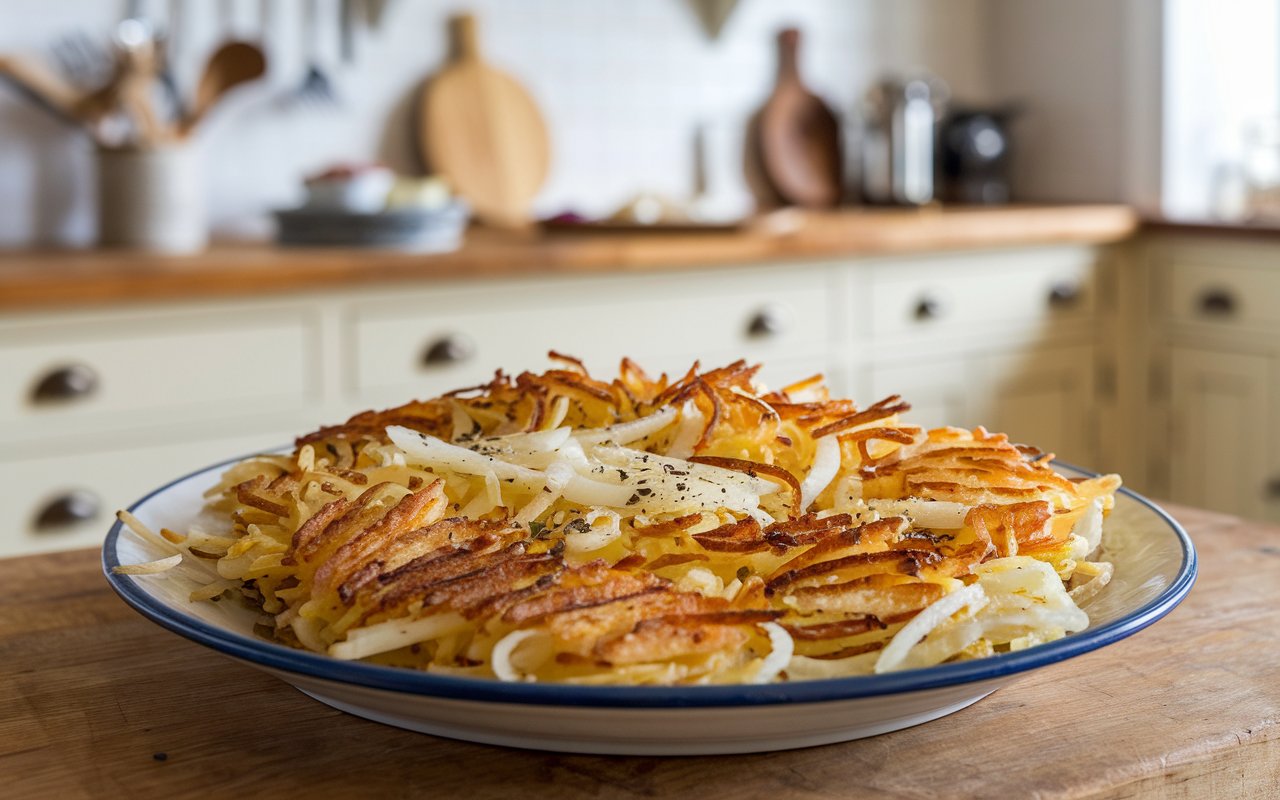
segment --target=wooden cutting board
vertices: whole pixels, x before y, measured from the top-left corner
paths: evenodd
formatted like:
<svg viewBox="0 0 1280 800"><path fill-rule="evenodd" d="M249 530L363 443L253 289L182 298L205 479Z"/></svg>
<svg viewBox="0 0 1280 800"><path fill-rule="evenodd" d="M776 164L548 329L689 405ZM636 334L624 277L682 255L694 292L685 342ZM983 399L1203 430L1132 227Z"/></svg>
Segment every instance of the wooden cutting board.
<svg viewBox="0 0 1280 800"><path fill-rule="evenodd" d="M528 223L531 203L547 176L550 159L549 137L541 113L525 89L513 77L488 65L480 55L474 16L466 14L451 19L451 60L424 88L421 105L420 150L430 168L448 179L455 191L467 199L482 221L505 227L520 227Z"/></svg>
<svg viewBox="0 0 1280 800"><path fill-rule="evenodd" d="M761 110L758 118L760 158L766 176L779 197L786 203L812 208L825 208L838 204L842 191L842 169L839 124L829 107L806 87L800 75L798 64L799 30L787 29L780 32L778 38L778 77L773 92Z"/></svg>

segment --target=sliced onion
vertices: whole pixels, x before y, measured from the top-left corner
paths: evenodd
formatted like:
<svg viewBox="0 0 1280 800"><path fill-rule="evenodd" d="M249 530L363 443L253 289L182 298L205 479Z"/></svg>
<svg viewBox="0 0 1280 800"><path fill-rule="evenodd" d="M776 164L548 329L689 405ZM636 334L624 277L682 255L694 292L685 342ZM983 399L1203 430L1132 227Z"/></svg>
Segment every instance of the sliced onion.
<svg viewBox="0 0 1280 800"><path fill-rule="evenodd" d="M809 472L801 484L801 507L798 513L803 513L826 488L835 477L840 469L840 447L837 435L830 435L817 439L813 462Z"/></svg>
<svg viewBox="0 0 1280 800"><path fill-rule="evenodd" d="M945 622L966 606L977 606L986 601L986 595L981 585L975 583L944 596L922 610L901 629L881 652L874 669L877 674L899 669L913 647L934 629Z"/></svg>
<svg viewBox="0 0 1280 800"><path fill-rule="evenodd" d="M177 554L151 561L132 564L119 565L112 568L113 574L130 575L148 575L166 572L178 566L183 558L181 554Z"/></svg>
<svg viewBox="0 0 1280 800"><path fill-rule="evenodd" d="M549 508L562 494L564 489L575 476L574 468L569 463L562 461L557 461L548 466L546 471L547 481L542 491L538 492L532 500L516 515L515 520L519 524L527 526Z"/></svg>
<svg viewBox="0 0 1280 800"><path fill-rule="evenodd" d="M1073 526L1071 533L1082 538L1087 548L1081 555L1082 558L1095 551L1101 542L1103 517L1103 502L1100 498L1093 501Z"/></svg>
<svg viewBox="0 0 1280 800"><path fill-rule="evenodd" d="M499 478L510 478L542 482L542 475L534 470L504 461L495 457L479 454L467 448L452 444L401 426L387 426L386 433L399 450L416 461L431 466L443 466L463 474L482 475L492 472Z"/></svg>
<svg viewBox="0 0 1280 800"><path fill-rule="evenodd" d="M447 612L413 620L395 619L359 628L349 629L345 640L330 645L327 651L330 656L345 660L354 660L416 644L450 634L466 627L467 621L457 612Z"/></svg>
<svg viewBox="0 0 1280 800"><path fill-rule="evenodd" d="M608 509L594 509L582 519L591 527L586 531L566 533L564 539L566 550L573 553L586 553L601 549L614 541L621 536L620 515ZM607 525L597 527L594 523L599 519L607 519Z"/></svg>
<svg viewBox="0 0 1280 800"><path fill-rule="evenodd" d="M526 629L513 631L502 638L494 646L490 657L492 670L500 680L507 682L518 682L523 680L534 681L533 676L523 676L514 666L511 662L511 655L517 646L528 639L540 635L540 631L533 629Z"/></svg>
<svg viewBox="0 0 1280 800"><path fill-rule="evenodd" d="M675 435L667 450L667 455L673 458L685 459L694 454L695 447L702 435L706 420L704 415L693 401L689 400L684 403L680 412L680 423Z"/></svg>
<svg viewBox="0 0 1280 800"><path fill-rule="evenodd" d="M579 433L574 437L584 444L598 444L607 442L615 444L627 444L649 436L670 425L675 419L677 412L675 408L669 407L650 415L602 429L589 429Z"/></svg>
<svg viewBox="0 0 1280 800"><path fill-rule="evenodd" d="M579 474L575 474L566 486L564 492L564 497L573 502L586 505L618 507L625 506L634 491L626 486L612 484L587 478Z"/></svg>
<svg viewBox="0 0 1280 800"><path fill-rule="evenodd" d="M920 527L935 529L957 529L963 527L965 519L972 507L960 503L945 501L934 501L914 499L896 500L873 500L867 500L867 506L875 511L881 516L904 516Z"/></svg>
<svg viewBox="0 0 1280 800"><path fill-rule="evenodd" d="M768 635L771 645L771 652L763 660L753 682L759 684L771 682L787 667L794 653L794 643L792 638L783 627L773 622L767 622L759 625Z"/></svg>

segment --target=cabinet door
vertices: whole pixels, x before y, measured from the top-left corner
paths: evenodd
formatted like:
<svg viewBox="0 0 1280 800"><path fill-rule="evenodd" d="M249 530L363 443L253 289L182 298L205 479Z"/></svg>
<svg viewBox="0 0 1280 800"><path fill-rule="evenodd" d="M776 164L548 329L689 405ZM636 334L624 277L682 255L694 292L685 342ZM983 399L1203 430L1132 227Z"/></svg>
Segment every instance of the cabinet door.
<svg viewBox="0 0 1280 800"><path fill-rule="evenodd" d="M1170 443L1170 488L1173 501L1258 518L1266 515L1267 472L1272 437L1268 391L1273 359L1266 356L1219 352L1179 347L1173 349L1170 358L1170 405L1172 420Z"/></svg>
<svg viewBox="0 0 1280 800"><path fill-rule="evenodd" d="M1097 466L1097 433L1095 421L1094 352L1090 345L1074 345L977 356L972 373L973 386L969 401L972 416L993 431L1007 433L1012 441L1032 445L1072 463L1088 468Z"/></svg>
<svg viewBox="0 0 1280 800"><path fill-rule="evenodd" d="M977 424L970 410L971 405L970 394L976 388L971 384L970 368L964 359L949 359L943 361L920 363L913 360L908 363L871 366L865 385L870 388L870 396L856 398L862 408L889 395L897 394L912 405L911 410L902 415L905 421L931 428L947 425L965 427Z"/></svg>

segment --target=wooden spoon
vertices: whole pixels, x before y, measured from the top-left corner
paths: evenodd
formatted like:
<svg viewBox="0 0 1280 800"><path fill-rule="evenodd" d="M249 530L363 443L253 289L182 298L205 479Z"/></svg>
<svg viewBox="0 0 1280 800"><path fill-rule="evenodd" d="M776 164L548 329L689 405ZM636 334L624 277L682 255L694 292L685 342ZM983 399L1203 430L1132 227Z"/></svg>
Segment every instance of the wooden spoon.
<svg viewBox="0 0 1280 800"><path fill-rule="evenodd" d="M788 203L813 208L832 207L840 201L842 186L842 169L839 125L830 108L807 88L801 78L798 65L799 30L785 28L778 36L778 72L774 91L760 112L759 131L762 163L765 173L780 197Z"/></svg>
<svg viewBox="0 0 1280 800"><path fill-rule="evenodd" d="M198 83L194 100L186 116L179 125L179 136L187 137L204 118L213 106L230 90L239 85L255 80L266 73L266 59L262 50L255 45L244 42L230 42L219 47L209 59Z"/></svg>

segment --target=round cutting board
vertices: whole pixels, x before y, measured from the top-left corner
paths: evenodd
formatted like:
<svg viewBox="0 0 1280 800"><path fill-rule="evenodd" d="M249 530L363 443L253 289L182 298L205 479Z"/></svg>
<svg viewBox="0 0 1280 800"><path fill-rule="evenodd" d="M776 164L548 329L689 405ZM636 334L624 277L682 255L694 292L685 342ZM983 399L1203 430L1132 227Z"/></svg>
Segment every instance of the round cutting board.
<svg viewBox="0 0 1280 800"><path fill-rule="evenodd" d="M461 14L451 20L452 55L449 63L424 86L419 142L422 155L431 169L445 177L457 193L466 198L482 221L506 227L527 225L530 204L545 180L550 162L550 140L541 113L525 89L511 76L488 65L481 56L477 41L475 17Z"/></svg>

